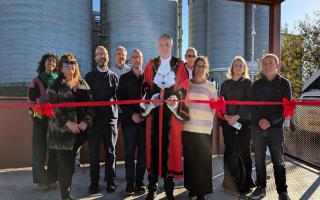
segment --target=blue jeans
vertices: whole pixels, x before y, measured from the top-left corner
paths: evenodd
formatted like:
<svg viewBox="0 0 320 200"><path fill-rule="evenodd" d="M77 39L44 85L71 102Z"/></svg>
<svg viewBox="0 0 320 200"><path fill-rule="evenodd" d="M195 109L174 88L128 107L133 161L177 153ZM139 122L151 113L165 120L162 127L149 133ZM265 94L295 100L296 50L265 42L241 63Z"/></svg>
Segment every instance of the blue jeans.
<svg viewBox="0 0 320 200"><path fill-rule="evenodd" d="M146 138L145 127L144 123L141 123L136 125L132 127L124 127L123 132L124 139L125 155L125 157L126 179L128 183L132 183L135 181L143 181L146 168ZM137 163L135 166L135 150L137 147Z"/></svg>
<svg viewBox="0 0 320 200"><path fill-rule="evenodd" d="M115 150L117 135L118 133L117 128L117 124L106 124L102 126L92 126L92 132L89 136L88 145L89 143L90 166L90 178L92 183L98 183L100 178L99 174L100 172L99 155L100 145L102 141L105 153L105 180L106 182L114 180L116 160L116 155Z"/></svg>
<svg viewBox="0 0 320 200"><path fill-rule="evenodd" d="M268 147L270 151L272 161L274 170L274 175L277 191L279 194L287 191L286 177L286 173L285 166L283 158L283 145L284 137L282 128L275 128L271 127L266 130L259 129L261 128L254 126L252 128L252 140L255 156L255 160L257 176L257 185L262 187L266 187L266 148Z"/></svg>

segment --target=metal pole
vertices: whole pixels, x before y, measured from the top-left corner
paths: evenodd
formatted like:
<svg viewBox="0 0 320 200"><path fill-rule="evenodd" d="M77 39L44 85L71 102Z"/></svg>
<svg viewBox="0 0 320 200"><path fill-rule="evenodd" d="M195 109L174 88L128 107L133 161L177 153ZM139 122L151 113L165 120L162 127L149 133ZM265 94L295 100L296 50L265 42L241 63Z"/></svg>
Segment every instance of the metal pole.
<svg viewBox="0 0 320 200"><path fill-rule="evenodd" d="M252 45L251 50L251 61L254 61L254 47L255 41L254 41L256 33L255 30L255 16L256 6L254 3L252 6L252 17L251 32L251 38L252 40L251 47Z"/></svg>
<svg viewBox="0 0 320 200"><path fill-rule="evenodd" d="M178 0L178 56L181 60L182 56L182 33L183 35L182 26L182 0Z"/></svg>
<svg viewBox="0 0 320 200"><path fill-rule="evenodd" d="M251 46L251 61L254 62L254 53L255 47L254 49L255 41L255 34L256 36L255 27L255 19L256 5L254 4L252 4L252 14L251 29L251 41L252 39ZM254 81L254 75L250 75L251 82L252 81Z"/></svg>

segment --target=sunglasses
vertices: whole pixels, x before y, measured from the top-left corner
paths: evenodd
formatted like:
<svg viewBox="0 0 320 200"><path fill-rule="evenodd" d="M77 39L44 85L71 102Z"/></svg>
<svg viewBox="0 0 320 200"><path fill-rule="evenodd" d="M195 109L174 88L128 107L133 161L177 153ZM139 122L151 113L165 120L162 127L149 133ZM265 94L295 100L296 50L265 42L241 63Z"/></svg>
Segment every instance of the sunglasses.
<svg viewBox="0 0 320 200"><path fill-rule="evenodd" d="M187 55L187 57L191 58L195 58L197 56L193 55Z"/></svg>
<svg viewBox="0 0 320 200"><path fill-rule="evenodd" d="M62 66L65 67L69 67L71 65L76 65L77 62L75 61L64 61L63 63L62 61Z"/></svg>
<svg viewBox="0 0 320 200"><path fill-rule="evenodd" d="M201 68L205 68L206 66L207 65L203 65L197 64L196 66Z"/></svg>

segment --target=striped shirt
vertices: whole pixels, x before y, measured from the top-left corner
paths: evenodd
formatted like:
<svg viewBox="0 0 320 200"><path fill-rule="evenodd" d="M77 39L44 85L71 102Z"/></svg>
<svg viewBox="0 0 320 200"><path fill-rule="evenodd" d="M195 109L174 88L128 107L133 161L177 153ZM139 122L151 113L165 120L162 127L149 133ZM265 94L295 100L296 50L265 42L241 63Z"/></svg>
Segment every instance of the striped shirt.
<svg viewBox="0 0 320 200"><path fill-rule="evenodd" d="M213 126L213 118L215 113L216 112L211 110L209 104L207 104L189 103L189 113L190 119L189 121L185 121L184 124L183 130L185 131L199 133L207 134L211 134L211 133ZM217 98L217 94L214 83L210 82L211 81L206 80L206 82L202 84L196 84L192 83L189 79L189 84L188 99L191 100L208 100L212 98L216 99Z"/></svg>

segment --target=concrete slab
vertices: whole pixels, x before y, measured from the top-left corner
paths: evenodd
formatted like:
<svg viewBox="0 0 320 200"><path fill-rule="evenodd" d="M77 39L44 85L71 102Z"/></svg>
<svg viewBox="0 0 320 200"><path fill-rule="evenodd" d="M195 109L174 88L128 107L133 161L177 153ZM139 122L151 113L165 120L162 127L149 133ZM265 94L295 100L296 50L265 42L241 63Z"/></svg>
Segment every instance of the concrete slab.
<svg viewBox="0 0 320 200"><path fill-rule="evenodd" d="M32 184L32 177L31 168L21 168L17 169L10 169L0 170L0 200L53 200L60 199L60 194L58 189L45 192L37 192L35 184ZM286 157L288 192L293 200L300 199L306 200L307 199L320 200L320 171L304 165L296 160ZM110 194L106 192L106 183L103 182L103 178L100 181L100 185L101 193L90 197L87 192L90 184L89 169L88 165L82 165L80 169L75 172L73 179L72 190L72 194L82 200L97 199L109 199L116 200L120 199L129 200L141 200L145 198L146 194L127 197L125 191L126 184L125 177L124 162L117 162L117 175L116 179L117 189L115 193ZM221 185L223 178L223 157L213 157L213 193L206 196L206 200L235 200L240 198L224 191ZM268 163L267 170L269 177L267 185L267 195L263 200L273 200L278 198L274 181L272 164ZM183 180L176 180L176 185L174 193L177 200L183 200L188 199L188 194L183 185ZM159 184L159 187L157 199L165 199L162 179ZM101 166L101 177L103 177L104 166ZM147 183L147 178L145 175L145 183ZM255 178L255 171L253 175Z"/></svg>

